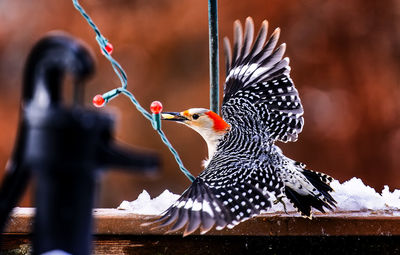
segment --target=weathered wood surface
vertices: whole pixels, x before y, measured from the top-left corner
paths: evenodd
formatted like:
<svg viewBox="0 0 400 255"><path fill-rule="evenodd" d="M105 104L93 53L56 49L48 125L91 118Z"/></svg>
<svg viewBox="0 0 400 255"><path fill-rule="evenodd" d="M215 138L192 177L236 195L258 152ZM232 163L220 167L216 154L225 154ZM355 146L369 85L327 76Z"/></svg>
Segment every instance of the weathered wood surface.
<svg viewBox="0 0 400 255"><path fill-rule="evenodd" d="M120 236L116 235L102 235L94 237L92 254L99 255L109 255L113 254L122 255L151 254L151 255L166 254L176 255L183 254L197 255L214 254L224 254L228 255L235 254L293 254L297 255L302 254L336 254L400 254L400 236L281 236L277 237L265 236L194 236L183 237L175 235L162 235L140 236L124 235ZM0 254L5 255L23 255L31 253L30 239L25 235L7 235L4 240L4 244L1 250Z"/></svg>
<svg viewBox="0 0 400 255"><path fill-rule="evenodd" d="M149 217L115 209L95 209L94 214L96 223L94 231L93 254L225 254L339 254L345 251L349 254L400 254L400 211L339 212L324 214L316 214L312 221L297 214L268 214L251 219L230 230L212 231L205 235L196 234L182 238L182 232L164 235L165 229L153 229L148 226L141 225ZM32 208L17 208L12 215L1 245L0 254L30 254L31 250L30 241L30 231L32 227L34 211Z"/></svg>
<svg viewBox="0 0 400 255"><path fill-rule="evenodd" d="M358 236L367 235L400 235L400 211L367 211L365 212L339 212L323 214L316 213L312 220L302 217L298 214L266 214L262 216L256 217L240 224L232 229L225 229L221 231L213 230L206 235L214 235L233 236L237 235L256 236L331 236L354 235ZM143 226L149 216L135 214L127 211L114 209L95 209L93 213L95 218L95 226L94 233L100 235L162 235L168 230L165 228L157 229L153 229L153 226ZM32 226L33 220L34 209L30 208L16 208L11 216L6 233L29 233ZM182 230L171 234L174 235L182 235Z"/></svg>

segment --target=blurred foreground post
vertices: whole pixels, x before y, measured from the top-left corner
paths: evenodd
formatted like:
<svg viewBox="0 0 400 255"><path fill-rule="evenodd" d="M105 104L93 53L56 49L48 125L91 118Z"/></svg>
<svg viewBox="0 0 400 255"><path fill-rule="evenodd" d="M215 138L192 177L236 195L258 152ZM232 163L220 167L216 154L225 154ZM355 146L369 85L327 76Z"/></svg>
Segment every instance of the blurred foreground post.
<svg viewBox="0 0 400 255"><path fill-rule="evenodd" d="M32 176L36 182L36 211L34 227L33 255L58 250L64 251L68 254L90 254L92 239L92 211L97 170L111 166L143 169L147 172L155 170L158 165L158 158L153 155L146 155L128 150L114 144L112 133L114 122L111 115L89 110L77 105L83 96L83 82L94 72L94 63L89 51L78 41L63 34L54 34L39 41L31 52L26 63L19 130L14 152L5 175L0 191L0 225L2 233L11 211L17 204ZM67 72L71 74L75 88L75 105L68 107L62 103L62 83Z"/></svg>

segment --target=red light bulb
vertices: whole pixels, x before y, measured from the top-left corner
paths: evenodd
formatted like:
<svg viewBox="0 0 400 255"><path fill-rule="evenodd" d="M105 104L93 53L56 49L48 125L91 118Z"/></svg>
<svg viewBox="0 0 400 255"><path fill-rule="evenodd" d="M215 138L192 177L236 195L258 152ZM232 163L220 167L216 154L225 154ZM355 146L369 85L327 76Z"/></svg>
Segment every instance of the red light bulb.
<svg viewBox="0 0 400 255"><path fill-rule="evenodd" d="M103 95L96 95L93 99L93 105L96 107L103 107L105 103L105 101L103 97L101 96Z"/></svg>
<svg viewBox="0 0 400 255"><path fill-rule="evenodd" d="M105 47L105 51L110 55L112 54L113 50L113 46L112 44L108 42L106 46ZM101 49L101 51L104 56L104 53Z"/></svg>
<svg viewBox="0 0 400 255"><path fill-rule="evenodd" d="M161 103L162 102L157 101L153 101L151 104L150 108L151 112L155 114L159 114L162 111L163 107Z"/></svg>

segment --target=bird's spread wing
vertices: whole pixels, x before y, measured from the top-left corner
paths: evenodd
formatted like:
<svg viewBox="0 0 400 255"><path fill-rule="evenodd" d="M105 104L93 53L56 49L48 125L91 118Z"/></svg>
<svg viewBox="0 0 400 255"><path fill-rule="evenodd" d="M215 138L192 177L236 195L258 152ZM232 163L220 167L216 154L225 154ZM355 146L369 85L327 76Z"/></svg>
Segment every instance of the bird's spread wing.
<svg viewBox="0 0 400 255"><path fill-rule="evenodd" d="M252 145L255 149L252 155L240 150L246 150L251 148L246 148L247 143L241 143L241 135L234 130L227 134L218 147L223 149L219 149L213 157L206 169L196 178L192 184L183 194L156 222L161 224L157 227L172 226L169 231L175 231L186 226L184 235L190 234L200 227L201 233L205 233L215 226L217 230L222 229L226 227L231 228L240 223L254 216L267 211L275 197L283 192L283 184L277 175L276 170L273 165L267 163L264 157L263 148L261 139L255 139Z"/></svg>
<svg viewBox="0 0 400 255"><path fill-rule="evenodd" d="M253 43L254 27L253 22L251 18L247 18L243 36L242 26L238 20L234 25L234 36L233 53L228 39L224 37L224 46L226 58L226 73L227 75L224 88L224 96L222 106L222 114L224 119L233 126L238 125L246 128L251 128L241 116L247 116L260 122L263 126L264 130L268 132L271 139L284 141L284 142L297 140L298 135L301 131L304 123L303 117L303 108L297 91L289 75L290 69L288 58L282 58L285 51L285 43L275 49L279 37L280 31L278 27L266 41L267 37L268 22L264 21L258 34Z"/></svg>

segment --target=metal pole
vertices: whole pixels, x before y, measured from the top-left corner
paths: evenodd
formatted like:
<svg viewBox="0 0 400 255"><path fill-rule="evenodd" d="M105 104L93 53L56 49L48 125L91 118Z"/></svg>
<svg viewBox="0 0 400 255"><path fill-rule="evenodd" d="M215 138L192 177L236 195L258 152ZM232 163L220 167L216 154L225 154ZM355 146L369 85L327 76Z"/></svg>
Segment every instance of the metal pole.
<svg viewBox="0 0 400 255"><path fill-rule="evenodd" d="M208 8L209 30L209 58L210 66L209 64L210 72L210 106L211 110L218 114L219 114L219 61L218 38L218 25L217 4L217 0L208 0Z"/></svg>

